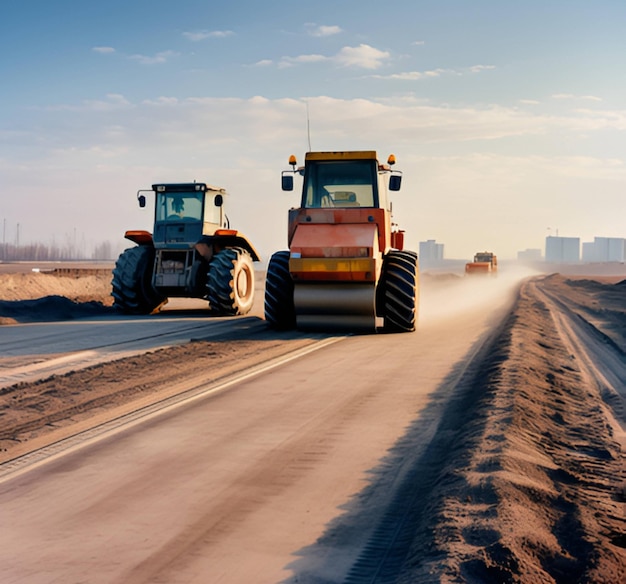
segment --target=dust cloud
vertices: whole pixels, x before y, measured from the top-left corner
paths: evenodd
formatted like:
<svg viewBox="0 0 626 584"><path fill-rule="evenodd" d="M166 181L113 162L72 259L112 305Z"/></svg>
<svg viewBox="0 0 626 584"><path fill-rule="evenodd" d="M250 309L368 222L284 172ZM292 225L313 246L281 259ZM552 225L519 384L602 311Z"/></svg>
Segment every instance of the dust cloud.
<svg viewBox="0 0 626 584"><path fill-rule="evenodd" d="M419 328L442 325L475 311L491 311L494 305L501 305L502 296L506 296L512 299L522 280L540 273L520 265L501 270L496 276L475 275L469 276L449 274L443 275L433 275L426 273L421 277L419 308Z"/></svg>

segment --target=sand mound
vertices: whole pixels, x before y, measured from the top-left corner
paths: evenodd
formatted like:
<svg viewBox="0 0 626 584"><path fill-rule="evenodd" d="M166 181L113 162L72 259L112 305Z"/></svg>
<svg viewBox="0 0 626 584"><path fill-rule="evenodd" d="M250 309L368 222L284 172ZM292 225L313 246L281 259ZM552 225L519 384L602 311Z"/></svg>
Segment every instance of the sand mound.
<svg viewBox="0 0 626 584"><path fill-rule="evenodd" d="M85 302L94 301L101 302L105 305L112 305L111 288L112 275L107 270L97 274L89 273L84 274L79 270L73 270L66 275L53 272L37 272L0 274L0 300L30 300L52 295L63 296L76 302Z"/></svg>
<svg viewBox="0 0 626 584"><path fill-rule="evenodd" d="M41 272L0 274L0 324L13 324L17 322L25 322L66 320L107 313L112 310L113 299L111 295L111 273L106 271L96 274L91 273L83 274L78 270L66 274L48 273Z"/></svg>

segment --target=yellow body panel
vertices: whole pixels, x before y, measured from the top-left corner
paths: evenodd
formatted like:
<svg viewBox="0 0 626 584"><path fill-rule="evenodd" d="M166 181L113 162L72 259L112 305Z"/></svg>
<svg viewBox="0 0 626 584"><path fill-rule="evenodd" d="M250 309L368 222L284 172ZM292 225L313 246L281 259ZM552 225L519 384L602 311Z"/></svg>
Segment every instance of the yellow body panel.
<svg viewBox="0 0 626 584"><path fill-rule="evenodd" d="M375 282L377 279L377 270L382 262L374 258L292 258L289 261L289 269L294 279L338 280L370 281Z"/></svg>

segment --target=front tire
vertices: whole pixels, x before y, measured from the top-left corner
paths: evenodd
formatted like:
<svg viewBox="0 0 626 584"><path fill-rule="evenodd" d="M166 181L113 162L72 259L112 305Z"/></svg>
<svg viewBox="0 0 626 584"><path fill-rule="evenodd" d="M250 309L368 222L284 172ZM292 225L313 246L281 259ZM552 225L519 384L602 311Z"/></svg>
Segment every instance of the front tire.
<svg viewBox="0 0 626 584"><path fill-rule="evenodd" d="M389 332L411 332L416 329L418 297L418 260L416 252L392 250L385 258L383 281L383 288L381 296L383 304L382 311L384 318L384 331Z"/></svg>
<svg viewBox="0 0 626 584"><path fill-rule="evenodd" d="M165 302L166 298L159 293L152 285L152 275L154 263L155 251L152 246L137 246L126 250L120 255L113 270L112 293L114 300L114 307L127 314L149 314Z"/></svg>
<svg viewBox="0 0 626 584"><path fill-rule="evenodd" d="M278 251L271 256L266 273L265 296L264 308L265 312L265 318L271 328L278 330L290 330L295 328L296 324L294 301L294 284L289 269L289 251Z"/></svg>
<svg viewBox="0 0 626 584"><path fill-rule="evenodd" d="M216 315L224 316L246 315L251 309L253 304L255 283L252 259L248 251L242 248L228 248L217 253L214 257L209 266L207 285L210 310Z"/></svg>

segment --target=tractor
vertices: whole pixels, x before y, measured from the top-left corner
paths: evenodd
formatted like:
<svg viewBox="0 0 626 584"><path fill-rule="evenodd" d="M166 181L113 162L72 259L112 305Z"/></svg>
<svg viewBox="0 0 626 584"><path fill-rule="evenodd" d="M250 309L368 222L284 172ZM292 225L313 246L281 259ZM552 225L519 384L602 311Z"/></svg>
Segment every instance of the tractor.
<svg viewBox="0 0 626 584"><path fill-rule="evenodd" d="M375 151L347 151L343 152L307 152L304 167L298 167L296 157L292 155L289 160L292 169L282 172L282 190L293 191L295 174L303 177L300 207L288 210L288 250L274 252L267 267L264 308L266 321L275 330L342 330L356 332L407 332L415 330L418 310L418 258L416 252L404 250L404 233L393 224L388 191L400 191L402 173L391 168L395 163L395 156L389 156L387 164L380 164Z"/></svg>
<svg viewBox="0 0 626 584"><path fill-rule="evenodd" d="M115 307L126 314L148 314L158 312L171 296L207 299L210 314L216 316L245 315L253 306L255 283L253 261L259 261L259 255L245 236L230 227L224 211L225 189L195 182L193 183L153 184L152 188L138 191L137 196L140 208L146 206L146 193L154 193L155 208L153 234L143 230L126 231L125 238L137 244L121 253L113 269L112 292Z"/></svg>

